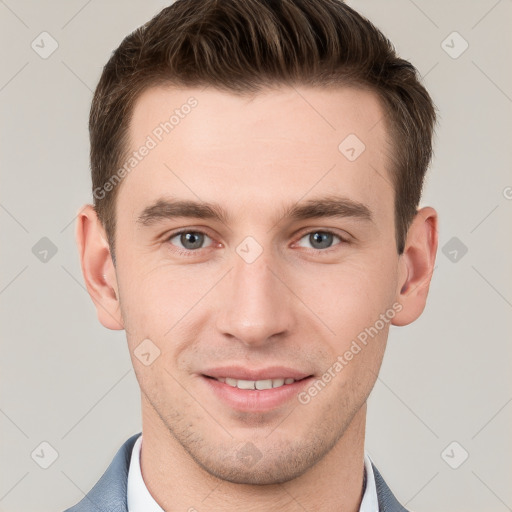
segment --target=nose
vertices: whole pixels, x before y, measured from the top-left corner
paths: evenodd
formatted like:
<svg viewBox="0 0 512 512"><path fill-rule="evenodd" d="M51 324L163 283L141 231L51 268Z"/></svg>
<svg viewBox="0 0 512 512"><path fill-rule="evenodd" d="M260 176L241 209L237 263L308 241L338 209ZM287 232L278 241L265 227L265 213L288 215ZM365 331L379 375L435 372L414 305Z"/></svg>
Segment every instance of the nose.
<svg viewBox="0 0 512 512"><path fill-rule="evenodd" d="M234 265L218 291L219 304L217 318L217 328L223 335L237 340L247 346L258 347L274 342L290 333L294 324L293 295L284 283L286 279L279 271L277 265L262 255L254 262L248 263L235 254Z"/></svg>

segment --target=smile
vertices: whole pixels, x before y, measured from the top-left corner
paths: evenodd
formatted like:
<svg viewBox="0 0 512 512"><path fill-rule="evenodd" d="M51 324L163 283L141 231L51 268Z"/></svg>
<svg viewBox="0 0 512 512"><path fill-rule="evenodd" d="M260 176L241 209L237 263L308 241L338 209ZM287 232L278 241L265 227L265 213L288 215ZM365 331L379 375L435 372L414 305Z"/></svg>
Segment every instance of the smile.
<svg viewBox="0 0 512 512"><path fill-rule="evenodd" d="M215 400L219 400L230 409L247 412L259 413L274 410L296 400L299 393L315 378L311 375L303 376L296 372L295 378L289 376L285 377L279 377L273 372L266 372L275 374L270 377L257 379L255 374L252 380L221 376L230 374L226 371L213 376L202 374L201 379L206 386L207 393L212 393Z"/></svg>
<svg viewBox="0 0 512 512"><path fill-rule="evenodd" d="M246 390L264 390L281 387L285 385L293 384L296 380L292 378L279 378L275 379L253 380L248 380L236 379L228 377L222 377L214 379L220 382L225 383L230 386L235 387L239 389Z"/></svg>

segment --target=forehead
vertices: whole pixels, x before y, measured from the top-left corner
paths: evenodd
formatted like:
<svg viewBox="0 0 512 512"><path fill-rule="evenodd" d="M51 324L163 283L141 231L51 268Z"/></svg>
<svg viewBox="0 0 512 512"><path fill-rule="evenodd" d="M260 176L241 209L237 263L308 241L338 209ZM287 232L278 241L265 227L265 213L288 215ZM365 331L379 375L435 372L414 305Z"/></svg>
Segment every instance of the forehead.
<svg viewBox="0 0 512 512"><path fill-rule="evenodd" d="M277 139L309 143L311 147L335 143L345 133L355 133L362 139L370 139L369 131L374 132L371 138L383 135L384 123L380 123L384 116L381 104L376 94L368 90L345 87L316 88L310 87L282 87L249 94L237 95L212 88L178 88L161 86L149 88L140 95L135 105L129 131L132 141L152 133L156 139L165 138L168 144L179 137L180 142L188 142L183 148L195 152L201 151L205 142L210 146L217 141L220 145L227 137L232 144L242 145L249 150L251 139ZM173 125L165 130L166 121ZM381 125L375 130L377 124Z"/></svg>
<svg viewBox="0 0 512 512"><path fill-rule="evenodd" d="M377 214L391 205L393 193L387 168L388 154L390 147L385 128L384 113L377 96L373 92L351 88L325 88L285 87L265 90L256 94L240 96L210 88L153 87L145 91L136 101L129 129L130 152L145 152L123 181L123 201L135 214L147 205L149 200L163 194L208 201L225 201L239 207L242 216L254 210L261 211L282 202L297 201L306 195L329 191L367 203L373 202Z"/></svg>

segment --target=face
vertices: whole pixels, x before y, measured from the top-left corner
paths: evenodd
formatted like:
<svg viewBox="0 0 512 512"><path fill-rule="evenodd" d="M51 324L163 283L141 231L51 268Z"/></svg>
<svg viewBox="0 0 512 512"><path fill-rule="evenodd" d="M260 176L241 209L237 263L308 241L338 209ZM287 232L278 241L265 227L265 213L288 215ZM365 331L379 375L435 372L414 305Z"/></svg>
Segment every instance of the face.
<svg viewBox="0 0 512 512"><path fill-rule="evenodd" d="M381 105L371 92L348 89L283 88L243 98L210 89L152 88L138 99L130 127L130 151L148 148L119 185L116 209L116 276L121 315L143 400L143 419L159 425L161 435L172 436L208 473L233 482L262 483L284 482L305 473L333 448L363 409L381 364L393 311L397 312L401 272L400 259L396 251L393 192L388 165L389 147ZM172 127L164 124L174 112Z"/></svg>

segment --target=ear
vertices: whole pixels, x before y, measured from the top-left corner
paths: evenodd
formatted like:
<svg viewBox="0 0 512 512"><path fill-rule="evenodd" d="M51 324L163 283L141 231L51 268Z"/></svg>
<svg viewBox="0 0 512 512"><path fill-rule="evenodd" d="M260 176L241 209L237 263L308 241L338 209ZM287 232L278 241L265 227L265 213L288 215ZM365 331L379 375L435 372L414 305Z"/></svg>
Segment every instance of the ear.
<svg viewBox="0 0 512 512"><path fill-rule="evenodd" d="M110 251L105 231L94 209L93 205L87 204L79 212L77 220L75 236L78 248L82 272L88 292L96 308L99 322L108 329L117 330L124 329L120 308L117 278Z"/></svg>
<svg viewBox="0 0 512 512"><path fill-rule="evenodd" d="M402 305L402 310L396 314L392 321L393 325L402 326L410 324L421 315L425 307L431 279L434 267L438 243L438 218L437 213L432 207L424 207L418 211L409 228L405 247L399 261L399 279L396 296L396 301Z"/></svg>

